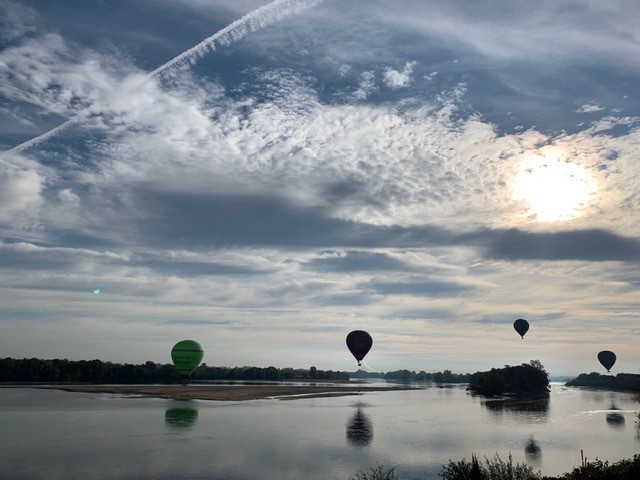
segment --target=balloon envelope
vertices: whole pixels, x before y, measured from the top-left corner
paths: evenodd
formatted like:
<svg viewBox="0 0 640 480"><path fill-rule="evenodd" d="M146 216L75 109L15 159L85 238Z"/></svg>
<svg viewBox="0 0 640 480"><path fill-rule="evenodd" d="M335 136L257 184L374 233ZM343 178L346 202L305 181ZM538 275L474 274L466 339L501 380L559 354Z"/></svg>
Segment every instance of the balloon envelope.
<svg viewBox="0 0 640 480"><path fill-rule="evenodd" d="M605 369L609 372L615 363L617 358L615 354L611 351L600 351L597 356L599 361Z"/></svg>
<svg viewBox="0 0 640 480"><path fill-rule="evenodd" d="M191 340L184 340L177 343L173 348L171 352L171 357L174 364L182 376L186 376L190 375L203 359L204 353L201 346L198 342Z"/></svg>
<svg viewBox="0 0 640 480"><path fill-rule="evenodd" d="M373 344L372 337L366 331L358 330L354 330L347 335L346 339L346 343L350 351L354 356L358 362L358 366Z"/></svg>
<svg viewBox="0 0 640 480"><path fill-rule="evenodd" d="M520 334L523 339L525 337L524 336L527 332L529 328L529 324L526 320L522 319L517 319L514 323L513 325L518 334Z"/></svg>

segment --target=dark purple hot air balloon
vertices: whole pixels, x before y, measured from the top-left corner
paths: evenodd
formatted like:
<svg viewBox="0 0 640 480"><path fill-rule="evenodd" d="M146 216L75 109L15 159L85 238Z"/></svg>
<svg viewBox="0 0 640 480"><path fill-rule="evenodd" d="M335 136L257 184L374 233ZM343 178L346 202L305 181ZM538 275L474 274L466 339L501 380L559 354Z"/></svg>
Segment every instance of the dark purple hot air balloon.
<svg viewBox="0 0 640 480"><path fill-rule="evenodd" d="M347 335L346 339L346 343L350 351L358 362L359 367L363 359L371 348L373 342L371 336L366 331L358 330L354 330Z"/></svg>
<svg viewBox="0 0 640 480"><path fill-rule="evenodd" d="M609 372L612 367L613 367L615 363L617 358L615 354L611 351L600 351L597 356L599 361L605 369Z"/></svg>
<svg viewBox="0 0 640 480"><path fill-rule="evenodd" d="M527 332L529 328L529 324L526 320L522 319L518 319L514 322L513 326L517 333L521 335L522 339L524 336Z"/></svg>

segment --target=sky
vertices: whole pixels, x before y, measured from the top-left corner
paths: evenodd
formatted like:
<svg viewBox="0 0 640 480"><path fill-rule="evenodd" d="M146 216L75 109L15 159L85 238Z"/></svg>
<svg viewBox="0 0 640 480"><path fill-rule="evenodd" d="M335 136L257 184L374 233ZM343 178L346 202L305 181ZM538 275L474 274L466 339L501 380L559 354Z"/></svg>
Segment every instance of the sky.
<svg viewBox="0 0 640 480"><path fill-rule="evenodd" d="M612 372L640 373L640 283L640 4L634 0L497 1L367 0L180 0L94 1L4 0L0 5L0 356L169 363L171 346L186 337L201 342L207 365L297 367L354 371L357 364L344 345L348 331L366 329L374 339L364 365L372 371L410 370L472 372L539 359L552 376L604 370L595 359L600 350L613 350L619 358ZM522 340L511 326L517 318L527 319L532 327Z"/></svg>

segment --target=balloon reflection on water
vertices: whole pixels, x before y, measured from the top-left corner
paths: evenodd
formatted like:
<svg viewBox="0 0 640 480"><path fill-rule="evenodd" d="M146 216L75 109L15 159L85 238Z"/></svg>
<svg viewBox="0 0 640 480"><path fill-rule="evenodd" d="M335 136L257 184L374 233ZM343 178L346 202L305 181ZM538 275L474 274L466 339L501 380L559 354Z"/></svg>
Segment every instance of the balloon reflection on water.
<svg viewBox="0 0 640 480"><path fill-rule="evenodd" d="M620 413L620 409L614 404L612 404L609 410L610 410L606 415L606 422L610 427L615 428L624 428L625 424L625 419L624 414Z"/></svg>
<svg viewBox="0 0 640 480"><path fill-rule="evenodd" d="M350 445L356 447L366 447L370 445L373 439L373 424L369 418L362 410L361 406L358 405L357 411L349 420L347 424L346 435L347 440Z"/></svg>
<svg viewBox="0 0 640 480"><path fill-rule="evenodd" d="M165 424L173 430L186 430L192 428L196 423L198 416L198 411L196 408L188 407L181 407L177 408L168 408L165 412Z"/></svg>
<svg viewBox="0 0 640 480"><path fill-rule="evenodd" d="M529 462L535 463L540 461L542 455L542 451L540 446L536 440L531 436L529 440L525 445L525 454Z"/></svg>

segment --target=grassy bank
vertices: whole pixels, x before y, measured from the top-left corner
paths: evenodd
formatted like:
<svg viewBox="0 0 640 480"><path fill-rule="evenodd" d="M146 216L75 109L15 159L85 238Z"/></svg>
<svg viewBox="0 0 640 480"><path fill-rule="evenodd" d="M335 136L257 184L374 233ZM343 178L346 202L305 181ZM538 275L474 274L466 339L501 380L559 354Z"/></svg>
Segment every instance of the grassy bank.
<svg viewBox="0 0 640 480"><path fill-rule="evenodd" d="M540 472L536 472L529 466L525 464L513 463L510 453L507 461L501 459L497 453L492 459L486 458L481 462L474 454L469 462L465 459L457 461L449 460L448 464L443 466L439 476L444 480L636 480L640 479L640 453L632 458L612 463L598 460L592 461L584 461L580 467L576 467L572 471L559 476L542 476ZM379 465L368 472L359 471L353 476L349 477L349 480L422 480L418 478L404 479L396 474L395 468Z"/></svg>

